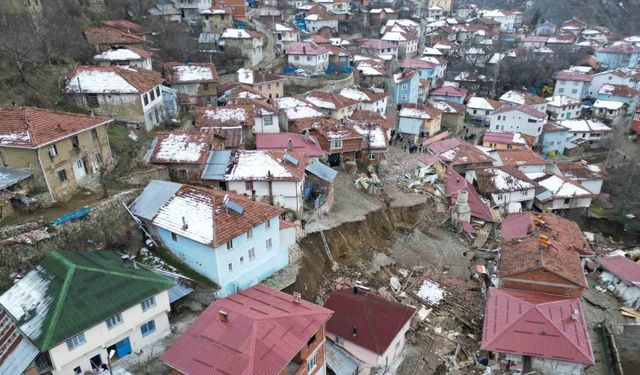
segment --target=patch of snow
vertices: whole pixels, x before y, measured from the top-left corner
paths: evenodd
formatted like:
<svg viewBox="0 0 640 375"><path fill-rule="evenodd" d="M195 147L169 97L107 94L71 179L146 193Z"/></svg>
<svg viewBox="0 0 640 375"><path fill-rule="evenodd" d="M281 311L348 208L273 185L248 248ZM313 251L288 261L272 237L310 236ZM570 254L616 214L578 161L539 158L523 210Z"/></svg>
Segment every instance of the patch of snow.
<svg viewBox="0 0 640 375"><path fill-rule="evenodd" d="M193 65L182 65L175 67L174 71L177 81L182 82L207 81L210 81L214 79L213 74L211 68L205 66Z"/></svg>
<svg viewBox="0 0 640 375"><path fill-rule="evenodd" d="M224 122L232 120L247 121L247 114L245 108L235 108L219 107L215 109L205 111L205 117L211 120L221 121Z"/></svg>
<svg viewBox="0 0 640 375"><path fill-rule="evenodd" d="M403 107L399 113L400 118L401 117L405 117L423 119L430 119L431 117L427 112L419 109L413 108L411 108Z"/></svg>
<svg viewBox="0 0 640 375"><path fill-rule="evenodd" d="M121 76L115 72L111 71L88 70L78 72L67 85L67 89L72 92L79 93L92 93L96 94L115 93L138 93L137 89Z"/></svg>
<svg viewBox="0 0 640 375"><path fill-rule="evenodd" d="M445 293L444 289L441 288L439 284L425 279L416 294L418 297L432 306L436 306L444 299Z"/></svg>
<svg viewBox="0 0 640 375"><path fill-rule="evenodd" d="M236 163L229 174L225 176L225 180L229 181L244 180L266 180L269 172L273 178L291 178L294 176L284 166L269 153L265 151L241 151L238 155L238 159Z"/></svg>
<svg viewBox="0 0 640 375"><path fill-rule="evenodd" d="M245 39L251 39L251 37L249 33L245 30L241 29L235 29L229 28L224 31L221 37L224 39L228 38L229 39L238 39L236 38Z"/></svg>
<svg viewBox="0 0 640 375"><path fill-rule="evenodd" d="M0 134L0 144L25 143L27 143L31 141L30 135L28 131L24 131L22 132L16 133Z"/></svg>
<svg viewBox="0 0 640 375"><path fill-rule="evenodd" d="M179 235L209 246L214 240L213 227L213 208L211 195L197 192L192 192L172 197L161 207L153 220L153 224ZM183 218L186 223L186 227L183 222Z"/></svg>
<svg viewBox="0 0 640 375"><path fill-rule="evenodd" d="M346 87L341 90L339 94L342 96L355 100L360 101L369 101L370 99L365 93L353 87Z"/></svg>
<svg viewBox="0 0 640 375"><path fill-rule="evenodd" d="M335 104L317 97L310 96L306 98L306 99L313 104L321 108L332 109L336 109Z"/></svg>
<svg viewBox="0 0 640 375"><path fill-rule="evenodd" d="M136 53L126 48L121 48L113 50L109 50L102 53L94 56L94 60L121 61L140 60L143 58Z"/></svg>
<svg viewBox="0 0 640 375"><path fill-rule="evenodd" d="M160 142L158 151L155 156L157 160L162 160L178 162L197 162L201 157L203 152L208 149L207 143L198 141L193 142L188 134L170 134Z"/></svg>
<svg viewBox="0 0 640 375"><path fill-rule="evenodd" d="M368 137L370 148L382 149L387 147L387 142L385 136L384 130L378 126L368 129L359 125L354 125L354 130L356 130L359 134L363 135L363 139L366 141Z"/></svg>

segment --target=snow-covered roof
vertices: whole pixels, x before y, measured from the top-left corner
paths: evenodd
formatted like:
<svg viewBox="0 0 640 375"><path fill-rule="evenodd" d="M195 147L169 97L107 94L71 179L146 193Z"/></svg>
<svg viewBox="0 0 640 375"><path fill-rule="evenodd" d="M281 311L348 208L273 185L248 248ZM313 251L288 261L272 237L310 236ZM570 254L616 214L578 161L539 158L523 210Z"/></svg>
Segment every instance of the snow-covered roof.
<svg viewBox="0 0 640 375"><path fill-rule="evenodd" d="M214 110L205 110L204 116L209 120L225 122L233 119L240 121L247 121L247 110L242 107L237 107L233 108L229 107L219 107Z"/></svg>
<svg viewBox="0 0 640 375"><path fill-rule="evenodd" d="M613 130L603 123L598 121L592 120L576 119L578 120L564 120L559 122L560 125L565 127L569 129L569 132L605 132Z"/></svg>
<svg viewBox="0 0 640 375"><path fill-rule="evenodd" d="M252 181L261 180L266 180L270 177L279 180L284 180L288 179L297 180L299 176L295 176L286 166L287 161L278 158L276 153L270 151L252 150L243 150L237 152L237 158L230 172L225 176L225 180L230 181L239 181L248 180Z"/></svg>
<svg viewBox="0 0 640 375"><path fill-rule="evenodd" d="M495 110L501 106L501 103L486 98L478 97L473 97L468 100L467 107L470 108L484 110L491 110L489 111Z"/></svg>
<svg viewBox="0 0 640 375"><path fill-rule="evenodd" d="M295 29L286 25L278 23L276 23L274 29L275 27L275 31L295 31Z"/></svg>
<svg viewBox="0 0 640 375"><path fill-rule="evenodd" d="M322 117L326 115L312 107L308 102L291 97L282 97L276 99L276 104L278 108L285 111L286 115L289 120L293 120L306 118Z"/></svg>
<svg viewBox="0 0 640 375"><path fill-rule="evenodd" d="M556 175L551 175L546 178L537 181L538 185L551 192L554 198L562 198L585 197L591 196L591 193L570 180L564 179Z"/></svg>
<svg viewBox="0 0 640 375"><path fill-rule="evenodd" d="M423 119L431 119L431 118L430 114L426 111L418 108L412 108L404 107L400 110L399 115L401 117L405 117Z"/></svg>
<svg viewBox="0 0 640 375"><path fill-rule="evenodd" d="M378 126L374 126L369 128L356 124L352 127L360 134L363 135L364 142L363 145L367 145L371 148L376 149L383 149L387 148L387 142L386 138L385 131L382 127Z"/></svg>
<svg viewBox="0 0 640 375"><path fill-rule="evenodd" d="M247 39L251 39L251 36L246 30L242 29L237 29L229 28L224 31L221 37L224 39L225 38L233 39L234 38Z"/></svg>
<svg viewBox="0 0 640 375"><path fill-rule="evenodd" d="M205 66L197 65L180 65L173 68L173 77L176 82L186 82L203 81L207 81L214 80L214 74L209 66Z"/></svg>
<svg viewBox="0 0 640 375"><path fill-rule="evenodd" d="M99 61L123 61L140 60L144 60L145 58L130 49L126 48L119 48L115 49L110 49L100 54L94 56L94 60Z"/></svg>
<svg viewBox="0 0 640 375"><path fill-rule="evenodd" d="M534 185L519 178L499 168L493 167L478 170L476 173L479 181L479 187L481 191L490 193L511 192L532 189Z"/></svg>
<svg viewBox="0 0 640 375"><path fill-rule="evenodd" d="M567 96L562 95L559 95L555 96L549 97L545 99L547 102L549 106L557 107L561 107L573 105L579 105L582 103L581 102L577 100Z"/></svg>
<svg viewBox="0 0 640 375"><path fill-rule="evenodd" d="M69 90L73 92L104 93L138 93L137 89L119 74L115 71L84 70L77 73L68 85Z"/></svg>
<svg viewBox="0 0 640 375"><path fill-rule="evenodd" d="M157 144L152 155L152 162L158 162L193 163L201 161L206 154L209 146L206 135L200 135L206 133L198 132L196 133L170 133L165 136L157 138Z"/></svg>
<svg viewBox="0 0 640 375"><path fill-rule="evenodd" d="M430 47L425 47L425 48L423 51L423 55L424 55L440 56L444 54L436 48Z"/></svg>
<svg viewBox="0 0 640 375"><path fill-rule="evenodd" d="M593 105L594 108L603 108L609 110L617 110L621 109L624 105L624 103L622 102L603 100L596 100L594 104Z"/></svg>

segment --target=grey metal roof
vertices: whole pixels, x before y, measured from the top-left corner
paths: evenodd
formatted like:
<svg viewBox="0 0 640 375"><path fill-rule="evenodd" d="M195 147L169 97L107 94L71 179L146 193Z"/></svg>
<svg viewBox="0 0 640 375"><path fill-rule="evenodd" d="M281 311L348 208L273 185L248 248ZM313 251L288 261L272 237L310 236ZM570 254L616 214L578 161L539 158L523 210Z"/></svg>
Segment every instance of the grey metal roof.
<svg viewBox="0 0 640 375"><path fill-rule="evenodd" d="M201 178L203 180L224 180L231 156L232 150L224 150L222 151L211 151L208 156L207 160L205 164Z"/></svg>
<svg viewBox="0 0 640 375"><path fill-rule="evenodd" d="M174 282L175 285L169 289L168 288L169 302L172 303L192 293L193 289L181 284L181 279L187 279L184 276L170 272L158 269L154 269L153 271L160 274L170 280Z"/></svg>
<svg viewBox="0 0 640 375"><path fill-rule="evenodd" d="M317 160L313 160L306 166L306 171L332 184L338 172L323 164Z"/></svg>
<svg viewBox="0 0 640 375"><path fill-rule="evenodd" d="M137 216L151 221L157 212L183 185L177 183L166 181L152 180L145 188L142 193L138 196L130 207L131 212Z"/></svg>
<svg viewBox="0 0 640 375"><path fill-rule="evenodd" d="M337 375L353 375L357 373L358 367L358 362L348 353L330 341L326 340L326 361L329 368Z"/></svg>
<svg viewBox="0 0 640 375"><path fill-rule="evenodd" d="M4 167L0 167L0 190L1 190L16 184L32 175L31 171L26 171L20 170Z"/></svg>
<svg viewBox="0 0 640 375"><path fill-rule="evenodd" d="M6 355L5 359L0 364L0 375L9 375L22 374L35 359L39 353L39 350L29 341L22 335L21 339L18 345Z"/></svg>

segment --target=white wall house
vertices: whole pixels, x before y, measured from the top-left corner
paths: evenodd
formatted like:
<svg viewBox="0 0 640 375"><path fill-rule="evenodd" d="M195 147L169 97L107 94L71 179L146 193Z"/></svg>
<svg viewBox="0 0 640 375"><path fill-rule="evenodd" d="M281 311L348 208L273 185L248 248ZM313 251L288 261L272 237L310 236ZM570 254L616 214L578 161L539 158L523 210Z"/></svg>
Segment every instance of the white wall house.
<svg viewBox="0 0 640 375"><path fill-rule="evenodd" d="M578 184L566 178L555 175L549 175L545 177L537 180L538 186L536 190L536 198L534 204L539 210L545 212L569 209L580 209L590 207L593 196L593 194Z"/></svg>
<svg viewBox="0 0 640 375"><path fill-rule="evenodd" d="M242 29L226 29L220 38L225 42L225 47L235 47L239 49L243 57L245 57L246 61L245 65L249 67L256 67L263 59L263 47L264 43L262 34L258 32Z"/></svg>
<svg viewBox="0 0 640 375"><path fill-rule="evenodd" d="M120 254L111 251L89 252L56 251L50 254L30 272L0 297L0 304L13 317L24 334L42 352L38 367L45 363L50 365L51 373L55 375L81 374L106 364L108 352L113 352L112 362L115 362L156 342L171 333L168 315L170 304L168 289L175 285L168 279L141 266L136 268L123 262ZM125 285L130 289L125 294L116 288Z"/></svg>
<svg viewBox="0 0 640 375"><path fill-rule="evenodd" d="M143 125L148 132L162 122L165 116L161 85L164 81L158 73L140 68L108 66L78 66L71 75L65 91L72 96L77 105L96 114L110 117L127 123Z"/></svg>
<svg viewBox="0 0 640 375"><path fill-rule="evenodd" d="M382 89L370 88L364 88L356 86L342 88L339 95L358 101L357 110L367 110L379 113L382 117L386 116L386 112L388 100L388 96Z"/></svg>
<svg viewBox="0 0 640 375"><path fill-rule="evenodd" d="M583 105L581 101L577 100L565 95L561 95L559 96L554 96L546 98L547 104L547 111L550 112L553 117L554 118L559 121L564 120L575 119L579 117L582 113Z"/></svg>
<svg viewBox="0 0 640 375"><path fill-rule="evenodd" d="M500 108L502 105L502 103L498 101L486 98L478 97L471 97L467 103L466 108L466 112L467 116L471 121L476 122L482 125L488 125L490 122L490 115Z"/></svg>
<svg viewBox="0 0 640 375"><path fill-rule="evenodd" d="M603 72L594 74L592 77L591 83L589 87L589 97L596 97L602 86L606 84L621 85L640 90L640 77L637 71L626 68L618 68L620 69L610 70Z"/></svg>
<svg viewBox="0 0 640 375"><path fill-rule="evenodd" d="M335 32L338 32L338 18L324 16L317 14L309 14L304 18L306 26L308 31L313 33L319 30L324 27L327 27L331 29Z"/></svg>
<svg viewBox="0 0 640 375"><path fill-rule="evenodd" d="M290 66L298 67L311 72L317 72L326 70L329 64L329 50L312 42L298 42L289 44L286 51L287 57L287 61Z"/></svg>
<svg viewBox="0 0 640 375"><path fill-rule="evenodd" d="M554 75L556 82L553 95L556 96L565 95L577 100L582 100L589 96L589 91L592 77L591 75L575 71L567 70L563 70Z"/></svg>
<svg viewBox="0 0 640 375"><path fill-rule="evenodd" d="M604 140L608 139L613 130L611 128L599 121L593 120L586 120L577 119L573 120L566 120L558 122L560 125L568 129L567 138L567 142L585 142L593 147L601 145Z"/></svg>
<svg viewBox="0 0 640 375"><path fill-rule="evenodd" d="M605 284L606 288L614 293L623 301L625 306L635 310L640 310L640 265L622 255L615 255L602 257L597 260L602 270L600 277Z"/></svg>
<svg viewBox="0 0 640 375"><path fill-rule="evenodd" d="M478 183L478 191L482 194L490 196L493 204L508 213L517 212L531 209L535 196L535 186L531 183L519 178L511 173L499 168L494 167L492 168L484 168L471 171Z"/></svg>
<svg viewBox="0 0 640 375"><path fill-rule="evenodd" d="M490 131L501 131L515 133L517 132L536 137L536 143L542 131L546 115L526 105L511 107L506 106L496 111L489 115L490 127Z"/></svg>

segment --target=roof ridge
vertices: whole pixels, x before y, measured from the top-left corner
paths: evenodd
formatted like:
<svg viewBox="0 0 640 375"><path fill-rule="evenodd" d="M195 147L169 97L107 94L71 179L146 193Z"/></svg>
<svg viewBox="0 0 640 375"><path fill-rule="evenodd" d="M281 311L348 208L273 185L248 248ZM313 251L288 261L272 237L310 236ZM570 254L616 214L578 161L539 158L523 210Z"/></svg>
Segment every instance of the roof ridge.
<svg viewBox="0 0 640 375"><path fill-rule="evenodd" d="M538 305L534 305L534 309L540 313L548 323L549 323L560 332L561 335L567 340L584 356L589 360L589 355L583 352L582 348L575 342L554 322L543 312L539 308L539 306L543 305L556 304L565 301L559 300L558 301L554 301L543 303ZM579 312L582 315L582 309L580 305L579 301L577 301ZM587 335L586 341L590 348L590 341ZM573 324L577 324L577 322Z"/></svg>
<svg viewBox="0 0 640 375"><path fill-rule="evenodd" d="M369 325L369 329L373 327L373 324L371 314L369 307L368 299L357 299L355 300L360 300L363 302L365 310L365 317ZM380 345L379 341L379 337L377 335L377 330L375 329L370 329L371 335L372 333L373 340L378 351L381 351ZM383 350L382 350L383 353L385 351Z"/></svg>
<svg viewBox="0 0 640 375"><path fill-rule="evenodd" d="M508 294L508 299L515 299L522 303L526 303L529 307L526 311L520 314L517 319L515 319L509 324L503 327L497 335L490 341L483 345L485 347L490 344L494 343L496 341L510 328L515 325L522 320L523 316L533 309L531 307L535 307L535 304L525 300L526 299L521 298Z"/></svg>
<svg viewBox="0 0 640 375"><path fill-rule="evenodd" d="M53 258L68 267L67 273L55 305L54 307L52 316L47 327L45 336L41 344L41 350L45 350L49 349L55 328L57 326L58 320L62 312L62 308L66 299L69 287L75 274L76 266L73 262L69 261L63 254L57 251L53 251L50 255Z"/></svg>
<svg viewBox="0 0 640 375"><path fill-rule="evenodd" d="M117 271L109 270L102 269L84 266L74 264L74 268L86 271L101 273L116 276L143 281L156 282L160 283L160 282L164 283L164 280L166 280L171 283L168 279L160 280L162 279L155 279L148 277L139 275L129 274Z"/></svg>

